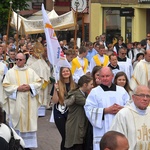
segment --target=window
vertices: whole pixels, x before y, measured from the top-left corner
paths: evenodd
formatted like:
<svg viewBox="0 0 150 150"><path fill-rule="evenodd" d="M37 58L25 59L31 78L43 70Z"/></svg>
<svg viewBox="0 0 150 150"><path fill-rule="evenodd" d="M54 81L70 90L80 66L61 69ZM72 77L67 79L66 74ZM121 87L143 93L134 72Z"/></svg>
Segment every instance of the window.
<svg viewBox="0 0 150 150"><path fill-rule="evenodd" d="M131 42L132 38L132 33L131 35L132 31L132 17L126 17L125 20L126 25L125 28L125 41L126 43Z"/></svg>
<svg viewBox="0 0 150 150"><path fill-rule="evenodd" d="M108 43L112 43L112 40L113 38L119 36L117 35L121 35L121 22L120 13L120 9L118 8L104 8L103 13L104 14L103 17L103 30L106 34L107 36L106 38L108 39L106 39Z"/></svg>

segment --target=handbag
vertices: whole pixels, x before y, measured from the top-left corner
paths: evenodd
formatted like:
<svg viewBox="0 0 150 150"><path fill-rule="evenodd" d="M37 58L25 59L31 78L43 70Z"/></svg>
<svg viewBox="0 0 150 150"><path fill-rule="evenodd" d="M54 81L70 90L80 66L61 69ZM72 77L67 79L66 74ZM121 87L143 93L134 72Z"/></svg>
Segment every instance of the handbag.
<svg viewBox="0 0 150 150"><path fill-rule="evenodd" d="M57 105L56 103L56 108L61 114L65 114L68 110L68 106L67 108L66 104L61 105L58 103Z"/></svg>
<svg viewBox="0 0 150 150"><path fill-rule="evenodd" d="M9 127L11 134L11 138L9 142L9 150L25 150L20 144L20 139L15 139L14 136L12 129L7 125Z"/></svg>

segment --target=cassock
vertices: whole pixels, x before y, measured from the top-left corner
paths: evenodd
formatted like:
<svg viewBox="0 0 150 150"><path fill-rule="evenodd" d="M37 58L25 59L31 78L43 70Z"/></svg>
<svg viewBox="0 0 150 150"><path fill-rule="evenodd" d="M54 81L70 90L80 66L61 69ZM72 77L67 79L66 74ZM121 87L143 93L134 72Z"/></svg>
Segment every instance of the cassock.
<svg viewBox="0 0 150 150"><path fill-rule="evenodd" d="M150 79L150 62L144 61L146 60L141 60L141 61L136 64L138 65L136 65L134 70L133 75L130 81L130 86L133 91L138 85L143 85L148 86L148 82Z"/></svg>
<svg viewBox="0 0 150 150"><path fill-rule="evenodd" d="M117 113L112 123L110 130L112 130L117 131L122 133L127 137L129 144L129 150L149 150L150 148L150 137L149 139L150 131L150 120L149 122L150 114L150 107L149 107L145 110L141 110L137 108L133 102L125 106L125 108L124 108Z"/></svg>
<svg viewBox="0 0 150 150"><path fill-rule="evenodd" d="M110 126L115 115L111 114L104 114L104 108L106 108L116 103L122 106L124 106L129 99L129 96L125 89L122 87L112 84L111 87L108 87L101 84L102 85L98 86L97 87L92 89L88 96L84 107L86 114L87 117L91 123L93 127L93 150L99 150L99 143L103 134L109 130L110 128Z"/></svg>
<svg viewBox="0 0 150 150"><path fill-rule="evenodd" d="M115 67L110 64L107 66L111 68L114 75L113 81L115 77L118 72L121 72L119 65L115 66Z"/></svg>
<svg viewBox="0 0 150 150"><path fill-rule="evenodd" d="M37 116L38 108L41 104L40 105L40 101L38 101L38 94L40 90L41 86L42 83L40 78L35 72L35 71L25 66L23 68L19 68L15 65L13 68L8 71L5 77L3 82L3 86L7 96L8 96L8 101L6 98L4 108L6 112L6 113L10 115L10 119L9 122L19 135L24 139L25 143L25 147L37 147L37 137L36 139L37 124L38 114ZM17 89L20 85L24 85L22 84L28 84L30 87L30 91L22 92L17 91Z"/></svg>
<svg viewBox="0 0 150 150"><path fill-rule="evenodd" d="M42 79L42 87L39 93L39 100L42 106L41 105L38 111L38 116L45 116L46 108L47 105L50 98L49 95L49 91L47 91L51 88L49 87L50 79L50 68L47 64L44 59L40 58L42 59L36 59L36 60L33 58L35 57L31 57L36 61L32 62L31 60L31 58L27 59L29 60L29 63L27 63L31 65L29 65L29 67L35 71L38 76ZM31 62L33 63L30 64L30 63Z"/></svg>
<svg viewBox="0 0 150 150"><path fill-rule="evenodd" d="M125 72L127 76L129 81L130 81L131 77L133 73L133 70L132 63L131 59L130 59L126 57L123 59L122 59L118 57L118 64L120 68L121 71Z"/></svg>

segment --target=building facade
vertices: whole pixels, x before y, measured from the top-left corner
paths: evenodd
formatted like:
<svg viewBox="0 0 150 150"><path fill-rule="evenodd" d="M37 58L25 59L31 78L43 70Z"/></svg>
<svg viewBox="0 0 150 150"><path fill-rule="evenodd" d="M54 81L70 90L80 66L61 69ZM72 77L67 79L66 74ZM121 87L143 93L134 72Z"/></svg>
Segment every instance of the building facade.
<svg viewBox="0 0 150 150"><path fill-rule="evenodd" d="M141 41L141 39L145 38L147 33L150 33L150 0L76 0L77 2L80 1L85 1L88 3L87 7L88 11L85 13L78 13L78 25L79 23L78 37L79 37L86 41L89 40L93 42L95 41L95 37L100 35L105 32L107 36L107 40L111 43L113 38L118 36L119 35L123 36L125 42L128 42ZM71 4L72 0L32 0L32 8L35 9L40 8L42 2L43 4L44 2L46 10L51 10L54 8L56 12L60 15L67 12L71 10ZM72 33L73 35L73 30Z"/></svg>
<svg viewBox="0 0 150 150"><path fill-rule="evenodd" d="M102 34L102 33L106 33L108 37L107 38L110 43L114 36L121 35L124 37L124 41L127 42L141 41L141 39L145 38L147 33L149 32L150 34L150 25L149 27L150 21L150 0L91 0L90 11L90 41L94 41L96 36Z"/></svg>

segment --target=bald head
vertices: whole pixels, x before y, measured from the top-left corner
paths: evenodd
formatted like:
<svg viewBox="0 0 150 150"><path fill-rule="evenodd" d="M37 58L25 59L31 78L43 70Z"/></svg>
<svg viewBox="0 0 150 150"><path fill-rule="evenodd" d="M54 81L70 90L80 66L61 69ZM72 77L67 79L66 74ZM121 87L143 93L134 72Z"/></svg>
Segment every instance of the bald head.
<svg viewBox="0 0 150 150"><path fill-rule="evenodd" d="M143 85L139 85L134 89L133 93L136 94L138 94L142 92L146 91L150 93L150 88L149 90L148 86Z"/></svg>
<svg viewBox="0 0 150 150"><path fill-rule="evenodd" d="M105 133L102 138L100 142L100 149L103 150L107 150L111 149L114 150L127 150L129 147L128 141L126 137L121 133L116 131L109 131Z"/></svg>
<svg viewBox="0 0 150 150"><path fill-rule="evenodd" d="M100 73L107 72L111 72L109 73L113 74L112 69L109 67L102 67L100 71Z"/></svg>
<svg viewBox="0 0 150 150"><path fill-rule="evenodd" d="M22 59L26 59L26 58L25 54L21 53L19 53L15 56L22 58Z"/></svg>
<svg viewBox="0 0 150 150"><path fill-rule="evenodd" d="M22 53L18 53L16 56L16 65L20 68L24 67L24 66L26 62L26 56Z"/></svg>
<svg viewBox="0 0 150 150"><path fill-rule="evenodd" d="M100 71L100 76L101 84L102 84L109 87L110 85L111 87L112 81L112 80L114 76L112 72L111 68L107 67L102 67L102 69Z"/></svg>

